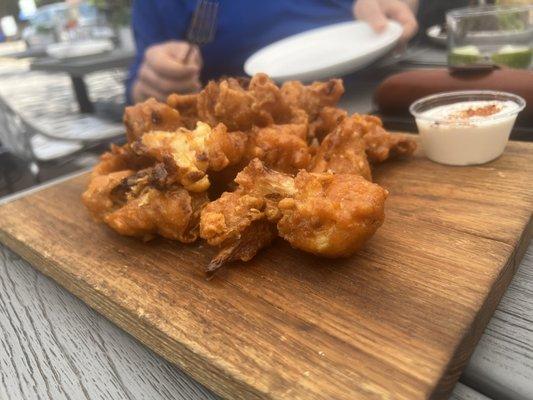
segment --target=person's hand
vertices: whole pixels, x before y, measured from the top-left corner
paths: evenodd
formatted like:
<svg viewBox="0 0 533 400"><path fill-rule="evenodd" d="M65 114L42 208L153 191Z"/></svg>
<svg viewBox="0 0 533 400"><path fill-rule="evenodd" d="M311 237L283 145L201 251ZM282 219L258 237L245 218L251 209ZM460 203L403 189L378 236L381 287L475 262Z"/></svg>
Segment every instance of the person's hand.
<svg viewBox="0 0 533 400"><path fill-rule="evenodd" d="M143 101L150 97L155 97L157 100L164 101L170 93L187 93L197 91L201 88L199 77L202 64L200 52L195 46L186 61L185 58L191 44L181 41L169 41L163 43L151 46L146 50L143 61L138 72L137 78L132 87L132 97L135 102Z"/></svg>
<svg viewBox="0 0 533 400"><path fill-rule="evenodd" d="M403 33L400 41L404 45L415 35L418 29L418 24L412 8L416 8L417 2L412 0L407 5L407 1L395 0L357 0L354 5L353 9L354 15L357 19L368 22L376 32L381 32L387 27L387 19L395 20L403 26Z"/></svg>

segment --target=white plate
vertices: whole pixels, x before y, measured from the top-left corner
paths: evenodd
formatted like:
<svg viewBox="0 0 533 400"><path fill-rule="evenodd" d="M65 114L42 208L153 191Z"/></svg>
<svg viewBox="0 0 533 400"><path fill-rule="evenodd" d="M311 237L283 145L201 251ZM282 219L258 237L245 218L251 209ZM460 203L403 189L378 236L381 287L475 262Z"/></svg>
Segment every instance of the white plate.
<svg viewBox="0 0 533 400"><path fill-rule="evenodd" d="M46 51L49 56L60 59L79 57L99 54L113 49L113 45L111 41L107 40L82 40L84 41L66 42L55 43L47 46Z"/></svg>
<svg viewBox="0 0 533 400"><path fill-rule="evenodd" d="M278 81L293 79L307 81L330 78L347 74L368 65L392 49L401 37L402 29L398 23L391 21L383 32L377 35L366 22L358 21L348 21L311 30L291 36L269 45L253 54L245 63L244 70L249 76L261 72L266 73L274 79Z"/></svg>

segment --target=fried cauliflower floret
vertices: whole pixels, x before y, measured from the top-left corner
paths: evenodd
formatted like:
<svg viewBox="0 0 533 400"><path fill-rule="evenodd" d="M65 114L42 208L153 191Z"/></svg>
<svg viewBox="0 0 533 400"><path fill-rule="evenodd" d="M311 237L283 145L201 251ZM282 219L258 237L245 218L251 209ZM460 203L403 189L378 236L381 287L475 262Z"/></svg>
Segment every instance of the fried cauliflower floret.
<svg viewBox="0 0 533 400"><path fill-rule="evenodd" d="M340 123L348 116L347 112L338 108L329 106L321 109L317 116L309 126L309 138L316 138L320 142L330 133L335 130Z"/></svg>
<svg viewBox="0 0 533 400"><path fill-rule="evenodd" d="M333 106L337 104L344 92L344 87L341 79L333 79L326 82L315 82L307 86L298 81L289 81L284 83L281 87L281 96L284 102L293 107L304 110L308 114L310 121L313 121L324 107Z"/></svg>
<svg viewBox="0 0 533 400"><path fill-rule="evenodd" d="M266 210L267 205L265 198L244 193L241 189L237 191L225 193L218 199L206 205L202 211L200 219L200 237L206 240L209 245L219 247L218 254L212 259L207 268L207 272L213 272L226 263L237 260L248 261L262 248L270 244L276 235L275 224L268 220Z"/></svg>
<svg viewBox="0 0 533 400"><path fill-rule="evenodd" d="M293 115L293 110L283 100L280 89L266 74L257 74L250 81L249 85L245 88L238 80L231 78L209 82L198 98L198 115L199 119L211 125L222 123L226 125L230 131L248 131L254 126L263 127L267 125L290 122Z"/></svg>
<svg viewBox="0 0 533 400"><path fill-rule="evenodd" d="M296 189L296 195L282 200L278 203L282 216L277 225L279 235L286 240L294 247L323 257L346 257L351 255L361 248L364 243L371 237L382 224L384 220L384 204L388 192L379 186L368 181L361 176L357 175L323 173L319 174L302 171L296 177L294 182Z"/></svg>
<svg viewBox="0 0 533 400"><path fill-rule="evenodd" d="M156 235L186 243L194 242L198 236L198 228L200 211L202 207L208 201L205 193L191 194L181 187L177 186L172 188L161 190L151 187L147 188L140 193L138 197L130 199L121 207L105 216L103 221L121 235L137 237L148 241Z"/></svg>
<svg viewBox="0 0 533 400"><path fill-rule="evenodd" d="M198 113L198 99L199 95L198 93L190 94L179 94L175 93L168 96L167 101L167 105L179 112L184 127L193 130L199 120Z"/></svg>
<svg viewBox="0 0 533 400"><path fill-rule="evenodd" d="M152 99L125 109L124 117L128 142L122 146L112 146L92 172L91 179L82 199L92 216L121 234L148 240L157 235L186 243L202 238L219 250L208 266L209 273L234 260L248 261L278 236L288 241L293 247L325 257L343 257L353 254L371 237L383 222L386 190L372 183L370 165L396 157L412 155L416 148L415 142L407 136L388 134L378 117L355 114L351 116L335 106L344 92L342 81L338 79L307 85L294 81L278 86L266 75L260 73L249 79L223 78L211 82L198 94L171 94L163 104Z"/></svg>
<svg viewBox="0 0 533 400"><path fill-rule="evenodd" d="M118 146L112 143L110 150L106 152L100 157L100 161L93 169L92 176L105 175L114 172L131 169L132 170L137 170L146 168L153 164L154 160L152 158L135 154L128 143L122 146Z"/></svg>
<svg viewBox="0 0 533 400"><path fill-rule="evenodd" d="M266 219L275 223L280 217L277 207L278 201L295 192L293 178L289 175L277 172L265 167L261 161L255 159L237 175L235 181L239 187L233 192L223 193L221 197L207 205L202 211L200 227L200 236L207 240L210 245L216 246L232 240L239 240L242 232L256 220Z"/></svg>
<svg viewBox="0 0 533 400"><path fill-rule="evenodd" d="M384 215L384 203L388 193L379 186L368 181L360 175L349 174L313 173L301 170L295 177L268 169L256 158L235 178L238 185L237 191L223 194L219 199L212 202L202 210L200 222L200 236L210 244L221 248L219 254L210 265L209 270L213 271L224 263L235 259L246 260L235 251L244 242L257 251L270 242L266 240L250 245L253 229L263 229L270 223L269 232L277 233L294 247L308 252L327 257L344 257L353 254L368 240L383 223ZM233 256L225 259L224 254Z"/></svg>
<svg viewBox="0 0 533 400"><path fill-rule="evenodd" d="M135 174L135 171L131 170L121 170L102 175L93 175L86 190L81 197L84 204L90 212L93 218L98 221L102 221L107 214L115 210L118 206L114 200L112 194L113 190L129 177Z"/></svg>
<svg viewBox="0 0 533 400"><path fill-rule="evenodd" d="M198 101L198 112L200 120L204 121L211 125L215 125L220 122L225 124L230 130L245 131L256 125L264 126L272 123L272 118L266 111L261 110L254 106L256 100L251 93L242 89L240 86L234 88L230 82L225 80L219 83L212 81L208 83L204 90L200 93Z"/></svg>
<svg viewBox="0 0 533 400"><path fill-rule="evenodd" d="M213 246L219 246L219 252L207 268L211 273L225 263L236 260L247 261L253 257L260 249L270 244L277 234L275 224L281 216L277 207L278 201L294 192L293 178L289 175L271 170L263 165L259 160L255 159L237 175L236 182L239 186L236 191L224 193L221 197L210 203L202 210L200 222L200 236Z"/></svg>
<svg viewBox="0 0 533 400"><path fill-rule="evenodd" d="M125 108L123 121L126 127L126 134L129 144L140 138L143 134L154 130L167 131L173 131L180 127L185 126L179 112L166 104L158 102L153 97L144 102L131 106Z"/></svg>
<svg viewBox="0 0 533 400"><path fill-rule="evenodd" d="M200 234L211 246L218 246L228 241L232 241L240 239L242 232L255 221L264 218L265 199L246 194L241 191L236 192L225 192L221 197L207 205L203 210L201 215Z"/></svg>
<svg viewBox="0 0 533 400"><path fill-rule="evenodd" d="M416 142L412 139L404 135L398 134L392 134L386 131L383 127L382 122L378 117L370 115L363 115L355 114L351 117L361 124L363 138L365 142L367 156L370 162L375 163L383 162L390 158L407 157L412 156L417 147Z"/></svg>
<svg viewBox="0 0 533 400"><path fill-rule="evenodd" d="M206 269L207 274L212 274L225 264L234 261L249 261L263 248L269 246L275 238L277 234L276 225L264 219L260 219L253 222L242 231L239 239L232 242L227 245L222 247L215 257L211 260Z"/></svg>
<svg viewBox="0 0 533 400"><path fill-rule="evenodd" d="M104 222L119 234L136 237L147 241L157 235L187 243L194 241L198 236L198 230L200 210L208 201L206 193L189 193L182 187L178 185L168 185L166 181L167 174L162 164L136 172L131 170L119 171L104 175L93 176L87 189L82 196L82 200L96 220Z"/></svg>
<svg viewBox="0 0 533 400"><path fill-rule="evenodd" d="M194 192L201 192L207 190L210 184L207 173L208 170L218 171L239 161L245 152L246 137L243 133L237 132L228 133L224 125L220 124L212 129L207 124L199 122L193 132L182 127L174 132L154 131L144 134L137 142L133 144L133 148L138 154L150 156L165 164L167 170L170 171L176 182L182 185L188 190Z"/></svg>
<svg viewBox="0 0 533 400"><path fill-rule="evenodd" d="M259 158L268 167L281 172L296 174L299 169L307 168L311 159L311 154L307 142L298 135L299 132L294 133L294 125L276 125L260 128L254 128L249 134L249 140L246 154L248 159Z"/></svg>
<svg viewBox="0 0 533 400"><path fill-rule="evenodd" d="M354 114L348 117L346 112L332 107L326 107L319 112L318 116L310 125L310 135L324 142L329 142L328 146L331 146L332 137L342 140L354 140L355 136L350 134L350 129L362 138L367 158L371 163L380 163L392 158L407 157L411 156L416 149L416 142L412 139L404 135L398 134L392 134L388 132L383 128L381 120L377 116ZM341 134L338 133L341 127L345 131ZM359 154L359 146L356 146ZM365 176L366 172L361 174ZM369 176L370 170L367 171Z"/></svg>
<svg viewBox="0 0 533 400"><path fill-rule="evenodd" d="M363 176L367 180L371 181L371 172L368 160L366 154L366 144L363 138L361 124L355 119L350 117L342 120L331 133L326 136L320 145L310 165L309 170L313 172L330 172L340 174L354 174Z"/></svg>
<svg viewBox="0 0 533 400"><path fill-rule="evenodd" d="M258 159L254 159L238 174L235 180L238 186L238 191L266 199L266 206L265 211L269 219L274 221L278 219L277 212L277 202L285 197L291 196L295 193L294 178L292 175L276 171L266 166L263 162Z"/></svg>

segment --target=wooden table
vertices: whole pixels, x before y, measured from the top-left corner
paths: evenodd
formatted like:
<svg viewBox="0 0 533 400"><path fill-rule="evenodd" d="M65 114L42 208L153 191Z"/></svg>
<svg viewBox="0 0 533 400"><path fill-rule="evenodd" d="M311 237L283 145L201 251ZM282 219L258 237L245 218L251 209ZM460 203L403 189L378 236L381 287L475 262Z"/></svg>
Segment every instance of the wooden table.
<svg viewBox="0 0 533 400"><path fill-rule="evenodd" d="M0 245L0 332L0 398L21 399L40 399L44 398L65 399L217 399L215 395L119 329L55 283L34 270L31 266L7 249ZM519 269L477 347L451 398L455 400L518 399L531 399L533 386L533 243L529 248ZM371 105L371 96L375 83L367 82L353 95L349 94L343 105L352 111L367 112Z"/></svg>
<svg viewBox="0 0 533 400"><path fill-rule="evenodd" d="M89 97L87 87L85 83L84 76L90 73L97 71L116 68L127 68L134 59L135 52L117 49L110 52L98 55L68 59L43 58L34 60L30 66L31 70L49 72L60 72L68 74L71 79L74 92L79 106L80 112L85 113L94 113L94 106Z"/></svg>

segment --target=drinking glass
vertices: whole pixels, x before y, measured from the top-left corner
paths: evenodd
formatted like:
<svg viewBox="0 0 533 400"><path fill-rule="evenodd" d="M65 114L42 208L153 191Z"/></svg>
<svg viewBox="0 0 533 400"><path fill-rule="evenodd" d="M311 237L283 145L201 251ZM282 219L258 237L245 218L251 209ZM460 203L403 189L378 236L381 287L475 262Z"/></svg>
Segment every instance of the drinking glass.
<svg viewBox="0 0 533 400"><path fill-rule="evenodd" d="M484 6L461 8L449 11L446 15L448 38L448 64L453 67L484 65L503 65L515 68L530 68L533 56L532 46L533 42L533 5L500 6Z"/></svg>

